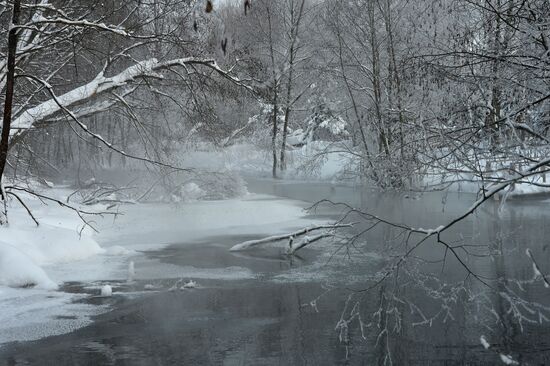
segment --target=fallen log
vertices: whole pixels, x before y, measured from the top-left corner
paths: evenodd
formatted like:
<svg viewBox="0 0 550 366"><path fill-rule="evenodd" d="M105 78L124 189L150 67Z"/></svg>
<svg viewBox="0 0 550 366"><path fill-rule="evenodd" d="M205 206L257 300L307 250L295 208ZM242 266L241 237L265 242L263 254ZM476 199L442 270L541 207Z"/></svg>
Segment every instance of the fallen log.
<svg viewBox="0 0 550 366"><path fill-rule="evenodd" d="M323 230L333 230L335 229L352 227L354 225L352 223L348 224L338 224L330 224L320 225L302 229L288 234L277 235L255 240L251 240L247 241L237 244L230 248L230 251L240 251L244 250L261 245L284 240L289 240L292 242L295 238L300 236L305 235L314 231ZM308 244L303 242L295 246L301 245L300 248L294 250L293 252ZM329 236L329 233L323 233L324 237ZM314 238L310 238L310 241ZM315 239L319 240L320 238Z"/></svg>
<svg viewBox="0 0 550 366"><path fill-rule="evenodd" d="M324 238L334 236L334 233L330 233L326 233L318 234L318 235L311 237L307 237L309 236L304 237L298 244L294 245L293 242L289 242L289 246L287 250L287 255L292 255L297 251L312 243Z"/></svg>

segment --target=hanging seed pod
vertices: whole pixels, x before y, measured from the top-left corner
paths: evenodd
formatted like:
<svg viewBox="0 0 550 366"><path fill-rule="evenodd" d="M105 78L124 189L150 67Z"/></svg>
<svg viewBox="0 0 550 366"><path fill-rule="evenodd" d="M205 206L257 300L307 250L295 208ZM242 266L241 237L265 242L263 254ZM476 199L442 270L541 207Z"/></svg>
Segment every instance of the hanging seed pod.
<svg viewBox="0 0 550 366"><path fill-rule="evenodd" d="M250 0L245 0L244 5L244 13L246 17L248 10L250 9L251 3L250 5Z"/></svg>
<svg viewBox="0 0 550 366"><path fill-rule="evenodd" d="M228 42L227 38L226 38L221 41L221 46L224 56L226 55L227 49L227 42Z"/></svg>
<svg viewBox="0 0 550 366"><path fill-rule="evenodd" d="M213 10L213 5L211 0L207 0L206 5L205 12L207 13L211 13Z"/></svg>

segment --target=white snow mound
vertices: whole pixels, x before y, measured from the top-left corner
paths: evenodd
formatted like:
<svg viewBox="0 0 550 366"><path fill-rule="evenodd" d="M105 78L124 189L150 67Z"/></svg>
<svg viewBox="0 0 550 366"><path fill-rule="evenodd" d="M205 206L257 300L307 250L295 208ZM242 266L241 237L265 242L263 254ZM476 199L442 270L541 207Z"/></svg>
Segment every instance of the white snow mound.
<svg viewBox="0 0 550 366"><path fill-rule="evenodd" d="M90 257L105 252L94 239L87 235L79 235L76 229L68 229L63 227L44 224L39 227L13 226L0 229L2 238L31 258L36 264L41 265L72 262Z"/></svg>
<svg viewBox="0 0 550 366"><path fill-rule="evenodd" d="M39 288L50 290L54 290L58 288L57 284L50 279L46 274L43 269L38 266L31 258L13 246L0 241L0 285L12 287L18 287L33 286Z"/></svg>
<svg viewBox="0 0 550 366"><path fill-rule="evenodd" d="M130 255L135 253L135 251L126 248L122 246L115 245L110 247L105 248L105 250L104 254L108 256L125 256Z"/></svg>
<svg viewBox="0 0 550 366"><path fill-rule="evenodd" d="M108 297L112 296L112 287L109 285L104 285L101 289L101 296L104 297Z"/></svg>

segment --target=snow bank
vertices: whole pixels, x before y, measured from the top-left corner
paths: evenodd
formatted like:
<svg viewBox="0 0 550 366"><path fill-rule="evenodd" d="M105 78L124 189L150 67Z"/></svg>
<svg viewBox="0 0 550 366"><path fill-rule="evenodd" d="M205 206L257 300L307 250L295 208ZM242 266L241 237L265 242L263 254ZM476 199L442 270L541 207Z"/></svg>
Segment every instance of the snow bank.
<svg viewBox="0 0 550 366"><path fill-rule="evenodd" d="M2 240L15 247L39 265L43 265L70 262L87 258L105 252L89 235L79 235L76 226L72 230L57 226L42 224L38 227L26 226L27 225L19 226L17 221L12 223L8 228L0 228L0 233Z"/></svg>
<svg viewBox="0 0 550 366"><path fill-rule="evenodd" d="M100 232L92 237L86 230L79 235L82 223L72 212L53 205L45 206L30 197L26 202L40 222L40 226L36 227L23 210L15 205L10 207L10 227L0 227L1 249L0 258L0 342L35 339L50 335L67 333L90 323L93 316L109 308L72 301L90 295L46 291L56 287L55 282L59 283L71 281L111 283L117 281L131 280L194 279L186 286L190 288L200 279L237 280L256 278L257 274L248 268L233 266L215 268L165 263L158 258L153 259L141 254L142 250L156 250L172 244L185 245L200 242L207 238L215 241L217 237L251 235L269 235L286 231L296 225L306 227L314 222L304 217L303 202L286 200L266 195L249 194L243 197L224 200L194 201L178 204L147 203L125 206L124 213L115 220L111 217L93 217L94 223ZM187 193L199 193L197 187L203 189L204 185L188 186ZM35 288L12 288L3 286L23 286L35 284ZM103 296L109 294L108 288L103 288ZM101 288L97 288L95 294L101 294ZM4 262L10 263L9 268Z"/></svg>
<svg viewBox="0 0 550 366"><path fill-rule="evenodd" d="M52 281L41 267L45 265L75 261L104 252L92 238L85 236L79 237L77 232L62 228L45 225L35 228L14 226L0 228L0 236L2 240L0 244L0 285L14 287L34 286L45 289L56 289L57 285Z"/></svg>
<svg viewBox="0 0 550 366"><path fill-rule="evenodd" d="M44 224L38 227L32 227L18 221L14 221L10 226L0 228L0 236L2 240L0 244L0 285L14 287L19 287L36 285L36 287L46 289L56 289L57 285L48 276L42 267L48 265L78 261L105 252L90 236L80 235L76 229L71 230L61 227Z"/></svg>
<svg viewBox="0 0 550 366"><path fill-rule="evenodd" d="M41 225L37 227L29 218L26 212L16 204L10 205L9 225L0 227L0 286L23 287L35 285L39 288L48 289L54 289L58 286L46 273L44 266L77 261L105 252L90 235L90 230L83 228L80 220L72 211L53 205L44 205L34 197L25 195L24 199ZM52 190L53 195L60 192Z"/></svg>
<svg viewBox="0 0 550 366"><path fill-rule="evenodd" d="M31 258L20 251L16 248L6 243L0 242L0 285L12 287L35 287L49 290L53 290L57 289L57 284L48 277L42 268L37 265Z"/></svg>
<svg viewBox="0 0 550 366"><path fill-rule="evenodd" d="M446 168L438 167L433 167L426 170L419 180L418 184L427 188L440 188L445 187L445 190L472 193L478 193L482 188L482 181L478 173L472 172L470 167L460 162L448 162L448 165L441 164ZM496 158L489 160L475 156L470 156L469 161L478 162L478 169L495 170L490 173L485 171L485 178L491 177L493 183L486 183L486 189L490 189L492 185L499 183L499 179L506 180L519 178L515 171L521 171L528 166L516 166L513 160ZM495 198L512 197L520 197L532 195L549 194L550 190L548 186L546 173L542 173L526 177L512 184L502 191L498 193ZM457 173L450 173L453 169Z"/></svg>

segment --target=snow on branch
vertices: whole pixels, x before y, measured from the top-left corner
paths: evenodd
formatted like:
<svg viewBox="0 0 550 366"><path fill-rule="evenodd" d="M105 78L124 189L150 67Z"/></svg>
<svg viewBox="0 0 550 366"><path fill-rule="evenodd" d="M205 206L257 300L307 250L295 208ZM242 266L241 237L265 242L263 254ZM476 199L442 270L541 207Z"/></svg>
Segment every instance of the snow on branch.
<svg viewBox="0 0 550 366"><path fill-rule="evenodd" d="M544 283L545 288L550 288L550 282L546 275L544 274L543 273L539 265L535 259L530 249L526 249L526 254L530 259L532 263L534 275L534 280L541 279Z"/></svg>
<svg viewBox="0 0 550 366"><path fill-rule="evenodd" d="M331 237L334 236L334 231L329 231L331 232L325 232L311 237L307 236L304 237L301 241L296 244L289 240L289 246L287 249L287 254L290 255L310 244L327 237Z"/></svg>
<svg viewBox="0 0 550 366"><path fill-rule="evenodd" d="M39 226L39 223L30 210L24 203L24 201L14 192L22 192L34 196L39 199L43 202L49 201L55 203L64 208L71 210L77 214L80 219L84 224L82 231L86 226L97 232L98 232L91 222L85 218L85 215L105 216L104 215L116 216L121 214L117 212L103 211L91 211L83 210L79 208L63 202L57 199L37 192L28 188L17 186L5 186L4 188L6 192L14 196L24 207L35 223Z"/></svg>
<svg viewBox="0 0 550 366"><path fill-rule="evenodd" d="M102 23L94 22L86 20L75 20L64 17L46 18L48 17L39 16L34 18L31 22L14 27L15 28L32 28L37 25L48 24L60 24L60 25L77 27L86 28L92 28L116 34L122 36L126 37L139 38L154 38L158 36L154 35L148 36L143 36L135 35L124 30L123 28L109 25Z"/></svg>
<svg viewBox="0 0 550 366"><path fill-rule="evenodd" d="M506 365L519 365L520 363L512 358L512 356L504 353L493 347L492 346L488 341L485 336L482 335L480 338L480 342L483 347L487 350L493 350L499 357L502 363Z"/></svg>
<svg viewBox="0 0 550 366"><path fill-rule="evenodd" d="M106 140L100 135L91 131L85 124L81 122L75 114L70 110L64 106L62 104L59 99L54 93L51 87L48 83L37 78L33 76L26 75L26 77L34 80L43 84L50 94L53 100L61 110L67 114L84 132L93 138L97 140L110 149L125 157L132 159L149 163L168 168L174 169L180 171L187 171L191 169L179 168L159 161L133 155L129 154L124 151L117 148L111 143Z"/></svg>
<svg viewBox="0 0 550 366"><path fill-rule="evenodd" d="M354 223L346 224L342 224L332 223L334 224L319 225L301 229L291 233L267 237L261 239L245 241L230 248L230 251L240 251L252 248L253 247L261 245L284 240L289 240L289 247L290 245L289 255L311 243L325 237L331 236L334 234L326 233L320 234L310 238L306 237L298 244L294 246L292 244L295 238L319 230L329 230L334 231L335 229L352 227Z"/></svg>
<svg viewBox="0 0 550 366"><path fill-rule="evenodd" d="M187 58L181 58L160 62L155 58L138 62L134 65L111 77L106 77L102 71L91 81L66 93L50 99L24 111L12 122L10 134L10 138L12 139L26 130L32 128L35 123L43 121L66 109L86 102L101 95L116 89L127 85L139 78L151 77L162 78L162 76L157 72L179 66L184 67L187 65L201 65L206 66L233 82L240 84L244 86L240 80L230 75L229 72L221 69L213 59L203 59L192 57ZM38 80L51 91L52 89L50 85L45 82ZM17 75L21 77L37 78L27 75Z"/></svg>

